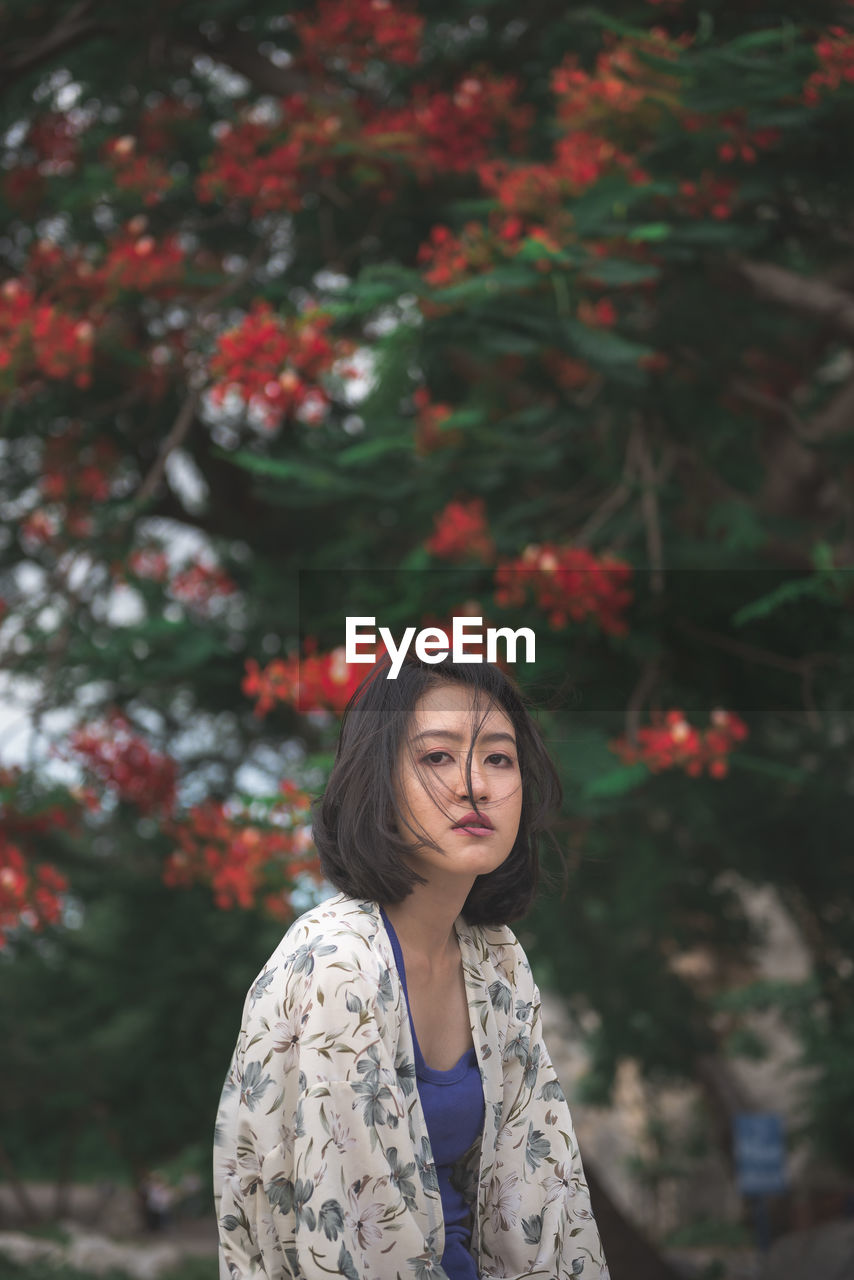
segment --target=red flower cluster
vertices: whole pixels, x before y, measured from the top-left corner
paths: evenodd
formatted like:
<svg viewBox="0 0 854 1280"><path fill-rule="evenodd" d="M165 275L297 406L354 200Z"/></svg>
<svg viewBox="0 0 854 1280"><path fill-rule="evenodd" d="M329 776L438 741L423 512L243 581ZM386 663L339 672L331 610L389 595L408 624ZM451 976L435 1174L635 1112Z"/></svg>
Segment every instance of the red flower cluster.
<svg viewBox="0 0 854 1280"><path fill-rule="evenodd" d="M578 317L580 321L590 327L599 328L610 328L616 324L618 316L613 302L608 298L601 298L594 303L584 299L578 305Z"/></svg>
<svg viewBox="0 0 854 1280"><path fill-rule="evenodd" d="M331 340L326 333L332 322L331 317L316 309L291 319L278 316L267 301L256 299L242 322L219 337L216 350L209 363L210 373L216 381L210 393L214 404L221 404L230 391L237 391L247 405L257 408L270 430L279 425L286 416L298 410L316 420L330 399L320 383L321 376L329 373L337 360L352 353L352 344L343 340Z"/></svg>
<svg viewBox="0 0 854 1280"><path fill-rule="evenodd" d="M400 66L413 66L418 62L424 19L410 10L386 0L317 0L311 11L296 16L295 24L301 47L300 61L309 69L324 71L324 62L332 60L333 65L346 64L350 71L362 71L369 60L378 59Z"/></svg>
<svg viewBox="0 0 854 1280"><path fill-rule="evenodd" d="M643 762L654 772L675 767L682 767L688 775L694 777L700 776L705 768L711 777L722 778L728 773L728 757L736 744L748 737L748 729L744 721L733 712L718 708L711 712L709 727L703 732L690 725L681 710L674 709L664 713L654 711L652 726L638 730L638 747L632 747L624 737L609 744L625 763Z"/></svg>
<svg viewBox="0 0 854 1280"><path fill-rule="evenodd" d="M646 107L676 104L677 79L647 65L637 56L640 45L624 42L600 54L593 73L581 70L575 57L568 57L552 75L552 87L558 99L558 118L564 130L555 142L550 162L512 165L505 160L482 157L467 156L465 168L475 168L483 188L496 197L497 214L488 225L470 221L458 237L445 226L435 227L417 255L429 284L445 285L514 257L526 242L539 240L544 248L540 266L547 270L550 256L561 252L561 247L575 236L565 208L567 200L588 189L607 174L622 170L634 184L649 180L638 162L637 128ZM642 46L660 56L674 57L680 45L655 31ZM615 123L632 134L628 148L610 136Z"/></svg>
<svg viewBox="0 0 854 1280"><path fill-rule="evenodd" d="M144 151L157 155L180 151L181 140L180 135L182 123L199 118L200 113L198 108L190 105L176 97L166 97L148 106L141 112L137 127L137 133L141 147Z"/></svg>
<svg viewBox="0 0 854 1280"><path fill-rule="evenodd" d="M449 404L432 401L428 390L421 386L412 394L416 410L415 449L418 455L423 456L438 449L458 444L462 434L456 429L445 430L442 424L452 415L453 409Z"/></svg>
<svg viewBox="0 0 854 1280"><path fill-rule="evenodd" d="M40 174L63 175L70 173L79 161L80 151L78 140L80 129L66 112L49 111L31 120L26 139L26 146L35 151L38 158L37 165Z"/></svg>
<svg viewBox="0 0 854 1280"><path fill-rule="evenodd" d="M341 646L327 653L317 653L317 641L310 636L303 644L304 657L294 656L284 659L273 659L263 670L253 658L246 661L246 674L240 688L246 696L259 699L253 713L263 717L277 702L291 705L301 713L327 709L340 716L352 695L370 671L365 663L348 664L345 659L345 648ZM386 649L380 644L373 655L378 659Z"/></svg>
<svg viewBox="0 0 854 1280"><path fill-rule="evenodd" d="M79 163L79 131L68 114L60 112L48 112L32 119L24 141L24 152L34 153L35 158L18 164L0 178L4 199L21 217L36 219L48 204L48 178L71 174Z"/></svg>
<svg viewBox="0 0 854 1280"><path fill-rule="evenodd" d="M115 185L119 190L125 190L141 197L146 206L156 205L173 185L173 181L166 168L154 155L137 153L137 139L132 135L124 135L107 142L104 149L105 160L112 166Z"/></svg>
<svg viewBox="0 0 854 1280"><path fill-rule="evenodd" d="M541 219L544 224L538 231L552 241L555 249L574 236L563 209L568 198L579 194L608 174L622 169L635 184L648 180L637 160L639 131L647 133L660 108L677 106L678 80L642 61L638 52L646 50L660 57L675 57L682 42L670 40L664 32L654 30L642 43L623 41L601 52L591 73L581 69L575 56L570 55L552 72L551 87L557 98L557 117L563 131L557 139L550 162L509 166L505 160L486 160L476 167L483 187L494 194L503 213ZM628 134L629 146L622 141L622 134Z"/></svg>
<svg viewBox="0 0 854 1280"><path fill-rule="evenodd" d="M90 385L95 329L91 321L70 314L51 302L38 298L31 286L18 277L6 280L0 288L0 386L10 390L34 379L72 380L77 387L84 389Z"/></svg>
<svg viewBox="0 0 854 1280"><path fill-rule="evenodd" d="M380 186L380 199L394 198L393 173L403 165L420 180L432 181L438 172L464 173L483 160L501 124L508 129L512 146L517 146L530 122L531 110L514 102L518 89L515 78L470 74L448 92L435 92L417 82L405 107L379 108L367 97L349 99L336 115L327 105L297 92L278 101L279 120L262 122L245 111L234 125L223 121L209 167L196 182L196 195L201 203L226 200L247 200L254 216L278 210L302 211L304 192L334 178L348 187ZM342 14L353 6L340 5Z"/></svg>
<svg viewBox="0 0 854 1280"><path fill-rule="evenodd" d="M512 260L523 247L533 246L543 254L536 264L547 268L551 255L560 253L560 246L545 227L525 223L517 216L505 217L500 213L485 223L469 220L458 237L443 224L432 227L428 240L419 247L416 260L428 268L424 273L425 280L435 286L442 287L489 270L500 263ZM422 303L422 311L429 315L429 303Z"/></svg>
<svg viewBox="0 0 854 1280"><path fill-rule="evenodd" d="M605 634L620 635L627 633L627 625L623 614L633 600L628 584L632 573L630 565L608 554L598 558L584 548L559 547L552 544L536 545L528 546L520 557L500 563L495 574L495 601L500 606L509 607L523 604L530 589L539 608L545 611L550 625L557 630L570 623L593 619Z"/></svg>
<svg viewBox="0 0 854 1280"><path fill-rule="evenodd" d="M533 113L528 106L515 103L519 85L514 76L496 77L485 73L465 76L450 93L433 92L418 83L414 86L410 101L404 108L377 113L365 121L362 136L378 145L381 151L394 153L411 166L419 180L432 180L437 172L467 173L484 160L501 123L509 129L511 149L519 149L530 126Z"/></svg>
<svg viewBox="0 0 854 1280"><path fill-rule="evenodd" d="M120 459L116 444L106 436L87 440L83 438L82 424L75 422L59 435L49 437L43 448L40 482L41 493L46 501L66 503L70 510L77 502L85 508L92 504L106 501L110 494Z"/></svg>
<svg viewBox="0 0 854 1280"><path fill-rule="evenodd" d="M127 718L117 710L106 717L102 723L79 728L71 733L66 750L80 759L103 787L113 790L123 802L133 805L143 814L169 814L175 806L177 764L171 757L155 752L133 731Z"/></svg>
<svg viewBox="0 0 854 1280"><path fill-rule="evenodd" d="M210 610L214 602L234 594L237 590L237 585L229 575L218 566L201 563L196 563L179 572L169 583L170 593L178 600L198 612L205 614Z"/></svg>
<svg viewBox="0 0 854 1280"><path fill-rule="evenodd" d="M187 887L194 884L207 884L212 888L217 906L222 909L261 907L276 918L288 919L293 913L285 891L293 888L297 876L308 873L320 882L322 878L307 824L310 797L287 780L281 784L281 796L258 821L246 807L209 800L193 808L184 820L168 822L166 832L179 846L169 855L164 870L164 882L171 887Z"/></svg>
<svg viewBox="0 0 854 1280"><path fill-rule="evenodd" d="M234 126L223 121L207 170L196 180L195 195L202 204L226 200L247 200L254 216L285 209L294 212L301 210L304 191L323 178L332 178L341 164L334 151L345 128L344 120L326 107L311 101L303 94L293 94L278 100L282 119L277 123L258 121L245 112Z"/></svg>
<svg viewBox="0 0 854 1280"><path fill-rule="evenodd" d="M746 121L746 112L741 109L724 114L720 119L719 124L730 136L718 146L718 155L724 162L742 161L746 163L755 163L759 151L766 150L774 146L779 142L781 135L780 129L771 127L749 130Z"/></svg>
<svg viewBox="0 0 854 1280"><path fill-rule="evenodd" d="M0 836L0 948L6 945L8 931L24 926L37 930L49 924L57 923L61 916L62 903L60 895L68 889L67 880L56 868L48 864L35 865L24 857L19 847Z"/></svg>
<svg viewBox="0 0 854 1280"><path fill-rule="evenodd" d="M6 944L8 931L24 927L38 930L61 919L61 896L68 888L66 878L51 864L36 864L28 845L38 846L38 839L46 832L60 829L79 830L81 807L92 808L95 803L90 793L64 793L65 803L51 803L43 797L36 801L32 795L22 796L22 783L26 783L22 768L17 767L0 769L0 889L0 949Z"/></svg>
<svg viewBox="0 0 854 1280"><path fill-rule="evenodd" d="M129 558L128 565L130 570L136 577L162 583L168 578L169 570L169 562L166 554L157 544L148 544L134 550Z"/></svg>
<svg viewBox="0 0 854 1280"><path fill-rule="evenodd" d="M734 205L738 190L735 180L719 177L711 172L703 172L699 182L687 181L680 182L681 207L688 216L694 218L701 218L708 214L719 220L725 220L732 216Z"/></svg>
<svg viewBox="0 0 854 1280"><path fill-rule="evenodd" d="M80 422L73 422L61 435L49 437L44 446L39 489L44 504L29 513L20 526L22 540L34 546L52 543L57 550L69 542L90 536L94 528L93 509L96 504L107 502L112 492L119 465L119 456L115 445L105 437L85 440Z"/></svg>
<svg viewBox="0 0 854 1280"><path fill-rule="evenodd" d="M823 95L837 91L844 84L854 85L854 32L846 31L842 26L835 26L828 29L813 47L819 68L810 75L803 89L803 102L809 106L816 106Z"/></svg>
<svg viewBox="0 0 854 1280"><path fill-rule="evenodd" d="M551 73L550 86L558 101L558 118L564 124L576 128L580 123L616 114L628 115L635 112L648 93L649 69L641 65L631 44L624 42L614 48L599 53L593 73L583 70L576 55L570 53Z"/></svg>
<svg viewBox="0 0 854 1280"><path fill-rule="evenodd" d="M503 159L483 161L477 168L478 177L484 189L493 194L501 210L525 217L541 217L547 212L551 224L554 218L559 212L566 193L566 185L554 166L545 164L522 164L515 166ZM565 225L569 232L569 219Z"/></svg>
<svg viewBox="0 0 854 1280"><path fill-rule="evenodd" d="M648 176L637 164L632 155L619 149L613 142L597 133L581 130L575 130L558 140L554 149L555 156L554 165L556 174L564 183L570 194L576 195L594 185L605 175L623 169L634 184L648 181Z"/></svg>
<svg viewBox="0 0 854 1280"><path fill-rule="evenodd" d="M83 390L91 385L95 339L110 310L123 291L132 290L165 298L175 294L184 272L184 254L175 236L168 236L159 245L151 235L142 235L147 220L141 215L131 219L124 231L115 236L101 262L92 262L77 249L69 253L49 241L38 241L31 249L27 266L20 276L6 279L0 287L0 389L21 388L31 381L36 386L44 379L70 381Z"/></svg>
<svg viewBox="0 0 854 1280"><path fill-rule="evenodd" d="M658 59L675 59L688 38L671 39L661 28L654 28L641 40L613 41L598 54L593 72L582 70L575 55L567 55L551 76L551 88L557 99L557 116L562 124L574 130L591 123L606 124L621 117L635 128L644 124L643 115L656 114L655 108L662 106L672 107L676 104L679 87L678 78L641 59L638 53L646 53Z"/></svg>
<svg viewBox="0 0 854 1280"><path fill-rule="evenodd" d="M84 309L90 318L100 318L114 303L122 290L132 290L162 298L172 298L183 279L185 256L176 235L167 236L159 242L147 232L148 217L138 213L109 238L106 253L98 257L85 256L77 246L69 250L47 240L38 241L32 247L26 269L27 273L44 291L70 305Z"/></svg>
<svg viewBox="0 0 854 1280"><path fill-rule="evenodd" d="M204 616L211 616L218 602L235 594L239 588L228 573L217 565L200 560L181 569L170 578L170 565L168 555L158 542L149 542L133 550L126 563L119 562L113 566L114 578L121 581L130 576L164 585L171 596L192 610Z"/></svg>
<svg viewBox="0 0 854 1280"><path fill-rule="evenodd" d="M566 392L576 392L588 386L596 374L588 363L575 357L571 357L555 349L549 349L542 353L542 363L556 383Z"/></svg>
<svg viewBox="0 0 854 1280"><path fill-rule="evenodd" d="M450 501L434 519L435 532L425 543L426 550L436 558L455 561L477 558L488 564L495 558L495 546L488 529L483 498L476 498L466 501Z"/></svg>
<svg viewBox="0 0 854 1280"><path fill-rule="evenodd" d="M125 233L121 233L112 239L106 258L97 270L93 282L103 291L106 300L113 300L121 290L129 290L165 298L173 296L184 274L185 255L176 235L167 235L159 244L152 235L138 233L146 226L146 219L140 215L131 220Z"/></svg>

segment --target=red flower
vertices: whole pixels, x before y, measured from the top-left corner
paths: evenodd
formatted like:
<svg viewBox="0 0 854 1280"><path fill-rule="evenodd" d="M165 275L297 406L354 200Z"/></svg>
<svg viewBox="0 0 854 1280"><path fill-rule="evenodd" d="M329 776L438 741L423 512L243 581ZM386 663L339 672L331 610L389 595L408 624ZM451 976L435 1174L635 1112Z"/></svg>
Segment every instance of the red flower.
<svg viewBox="0 0 854 1280"><path fill-rule="evenodd" d="M310 68L324 70L324 61L345 62L352 71L362 71L369 59L380 59L395 65L412 66L418 62L424 19L407 8L387 0L317 0L309 12L297 15L296 28L302 50L301 59Z"/></svg>
<svg viewBox="0 0 854 1280"><path fill-rule="evenodd" d="M123 802L133 805L143 814L169 814L174 807L176 794L177 764L171 757L155 751L138 735L134 733L127 718L119 711L107 715L102 722L79 728L71 733L65 753L78 757L103 788L114 791Z"/></svg>
<svg viewBox="0 0 854 1280"><path fill-rule="evenodd" d="M803 102L810 106L816 106L823 95L837 91L845 84L854 85L854 35L838 25L828 29L814 46L814 52L820 67L807 79L803 92Z"/></svg>
<svg viewBox="0 0 854 1280"><path fill-rule="evenodd" d="M461 434L458 430L445 430L443 425L453 412L451 405L431 401L429 393L426 388L421 387L414 392L413 397L417 412L416 417L415 446L417 453L422 456L441 448L455 445L460 442Z"/></svg>
<svg viewBox="0 0 854 1280"><path fill-rule="evenodd" d="M174 577L169 584L169 591L175 598L196 611L204 614L209 612L214 602L235 594L237 590L237 586L227 573L219 567L201 563L197 563L183 570Z"/></svg>
<svg viewBox="0 0 854 1280"><path fill-rule="evenodd" d="M702 732L689 724L681 710L672 709L662 716L660 712L653 712L652 725L638 730L636 746L632 747L624 737L609 744L625 763L644 762L652 773L679 766L690 776L699 777L705 768L711 777L720 778L726 776L729 767L728 758L734 746L748 736L747 724L733 713L717 707L711 714L709 727Z"/></svg>
<svg viewBox="0 0 854 1280"><path fill-rule="evenodd" d="M220 909L271 908L275 917L285 919L293 915L288 896L300 876L307 873L319 881L322 877L308 829L309 796L287 780L280 785L281 798L263 804L263 816L252 812L252 805L208 800L192 808L187 816L166 823L166 832L177 844L164 865L164 882L171 887L186 887L199 883L210 886Z"/></svg>
<svg viewBox="0 0 854 1280"><path fill-rule="evenodd" d="M221 404L228 392L236 392L246 404L258 407L270 428L278 425L288 414L320 404L322 409L328 401L328 394L320 384L321 377L329 373L337 360L352 352L352 343L328 339L327 331L332 322L331 317L316 309L290 319L277 315L267 301L256 299L241 323L220 336L209 366L214 382L210 396L215 404Z"/></svg>
<svg viewBox="0 0 854 1280"><path fill-rule="evenodd" d="M368 673L368 667L362 663L347 664L343 645L325 654L317 653L315 640L310 637L304 642L302 658L295 655L285 659L274 659L263 670L253 658L246 661L246 673L241 688L245 695L258 699L254 712L256 716L263 716L278 702L292 706L302 713L326 709L340 716L355 691ZM375 658L384 652L384 646L379 646Z"/></svg>
<svg viewBox="0 0 854 1280"><path fill-rule="evenodd" d="M495 548L487 526L484 501L480 497L466 501L450 501L434 519L435 531L425 544L427 550L436 558L454 561L476 558L488 563L494 558Z"/></svg>
<svg viewBox="0 0 854 1280"><path fill-rule="evenodd" d="M68 888L67 880L55 867L44 863L35 865L24 857L20 848L4 837L0 837L0 949L6 944L8 931L22 927L28 927L37 930L60 919L62 906L61 896Z"/></svg>
<svg viewBox="0 0 854 1280"><path fill-rule="evenodd" d="M598 558L584 548L559 547L553 544L528 546L520 557L500 563L495 573L495 602L501 606L511 607L523 604L530 589L538 606L546 613L550 624L555 629L562 629L570 623L592 619L607 634L624 635L628 627L622 614L632 601L632 594L627 585L632 571L628 564L606 554Z"/></svg>

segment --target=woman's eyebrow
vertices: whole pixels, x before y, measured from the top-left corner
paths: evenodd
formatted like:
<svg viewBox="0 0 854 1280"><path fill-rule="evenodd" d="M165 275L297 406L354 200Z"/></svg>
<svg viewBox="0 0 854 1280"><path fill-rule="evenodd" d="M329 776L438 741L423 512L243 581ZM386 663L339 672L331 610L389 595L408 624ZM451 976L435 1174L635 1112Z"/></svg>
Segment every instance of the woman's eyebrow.
<svg viewBox="0 0 854 1280"><path fill-rule="evenodd" d="M463 740L463 735L449 730L435 729L427 729L415 735L413 742L428 736L441 738L452 741L459 742ZM501 740L505 740L515 745L515 737L509 733L502 731L495 731L478 735L485 744Z"/></svg>

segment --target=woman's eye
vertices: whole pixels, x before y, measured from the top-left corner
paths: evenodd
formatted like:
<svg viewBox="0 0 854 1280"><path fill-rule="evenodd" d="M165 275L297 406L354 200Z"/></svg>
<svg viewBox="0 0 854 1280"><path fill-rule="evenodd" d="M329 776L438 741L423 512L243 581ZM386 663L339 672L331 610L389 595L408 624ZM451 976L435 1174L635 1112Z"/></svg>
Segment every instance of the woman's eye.
<svg viewBox="0 0 854 1280"><path fill-rule="evenodd" d="M515 760L503 752L497 752L485 757L485 763L491 766L506 767L514 767ZM436 750L425 755L421 762L437 766L452 758L450 752L443 750Z"/></svg>

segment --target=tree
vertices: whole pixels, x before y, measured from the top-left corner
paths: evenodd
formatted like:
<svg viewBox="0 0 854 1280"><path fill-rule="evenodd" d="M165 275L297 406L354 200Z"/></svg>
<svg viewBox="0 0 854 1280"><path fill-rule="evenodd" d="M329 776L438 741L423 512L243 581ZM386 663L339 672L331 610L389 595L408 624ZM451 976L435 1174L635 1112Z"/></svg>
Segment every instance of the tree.
<svg viewBox="0 0 854 1280"><path fill-rule="evenodd" d="M849 1172L854 1166L850 1081L837 1048L852 1038L850 683L852 644L852 193L846 130L854 89L851 5L626 3L608 7L369 3L156 5L121 18L97 0L59 6L6 3L3 20L5 240L0 244L3 428L0 646L15 680L37 683L36 725L65 708L74 726L53 735L85 783L45 783L38 759L5 773L0 912L14 968L31 948L22 931L42 921L59 953L77 943L55 923L68 893L83 906L82 940L98 923L93 871L122 893L138 874L164 875L191 914L202 882L222 908L287 912L313 870L305 804L326 770L337 714L364 668L348 668L340 652L344 616L372 616L395 632L464 614L537 630L537 664L515 670L537 698L568 789L558 841L570 860L570 896L545 898L530 923L532 949L572 1002L597 1014L591 1087L605 1093L619 1057L635 1054L649 1071L701 1077L723 1107L722 1064L749 1002L787 999L817 1072L810 1131ZM814 983L799 991L745 986L751 938L729 872L774 886L801 927L815 961ZM711 956L713 980L692 983L679 960L699 945ZM227 943L212 939L205 960L218 973Z"/></svg>

